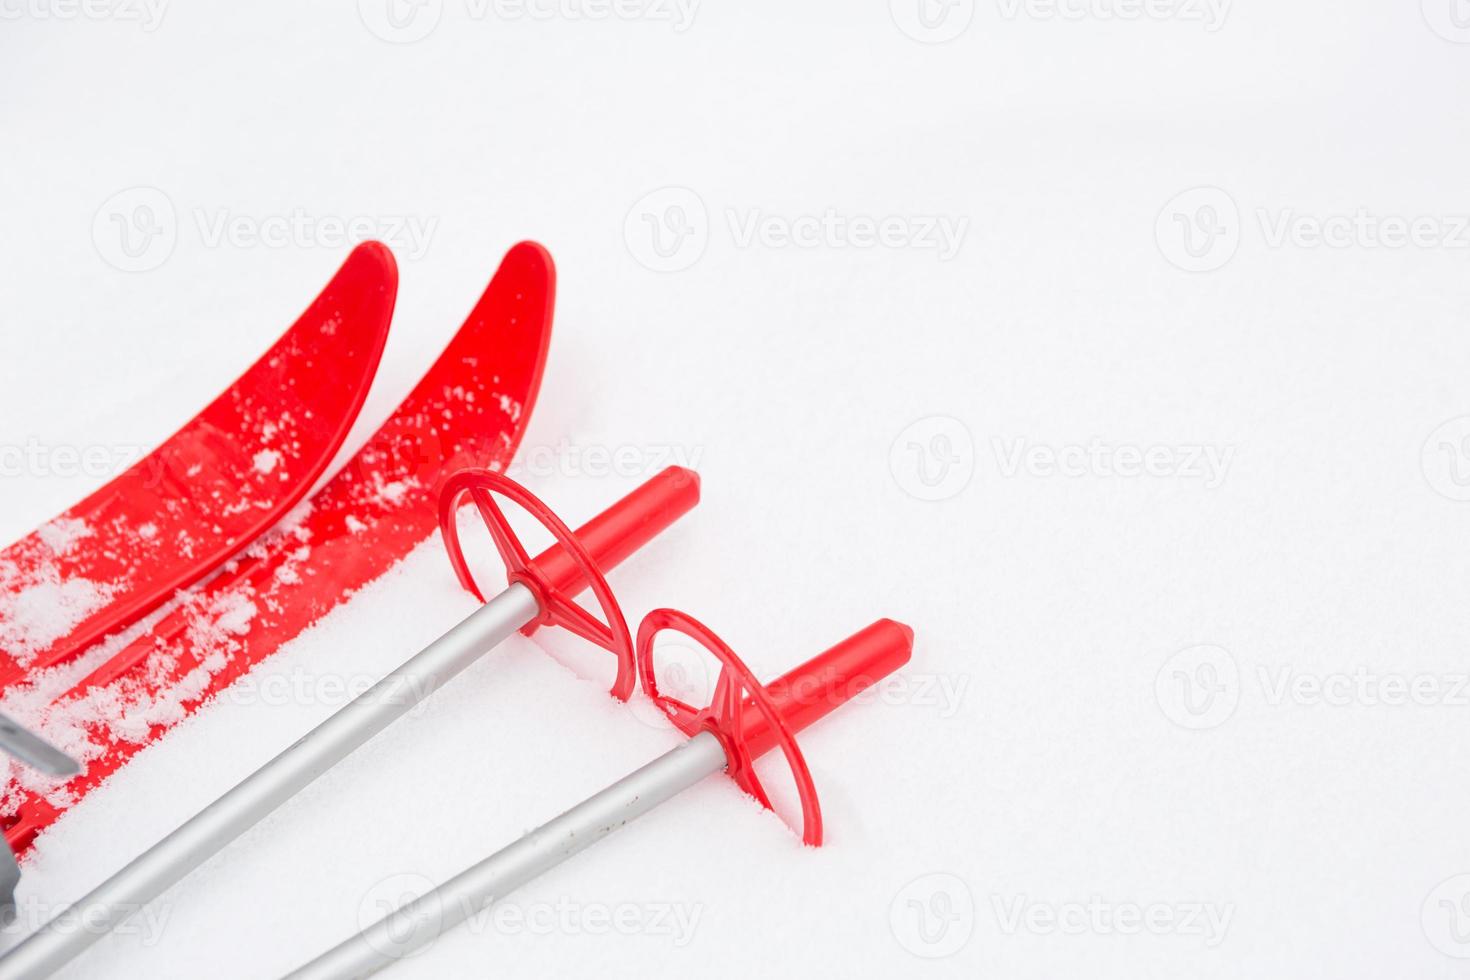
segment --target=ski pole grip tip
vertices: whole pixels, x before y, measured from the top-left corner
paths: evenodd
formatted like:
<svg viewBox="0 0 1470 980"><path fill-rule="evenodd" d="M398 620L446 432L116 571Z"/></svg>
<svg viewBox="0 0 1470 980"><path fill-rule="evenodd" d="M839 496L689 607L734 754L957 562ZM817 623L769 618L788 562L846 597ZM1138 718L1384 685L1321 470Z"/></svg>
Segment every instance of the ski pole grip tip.
<svg viewBox="0 0 1470 980"><path fill-rule="evenodd" d="M886 618L877 621L770 683L766 689L782 720L793 733L802 730L895 672L909 662L914 644L914 631L905 624ZM747 712L744 719L745 740L754 759L775 746L776 739L758 712Z"/></svg>
<svg viewBox="0 0 1470 980"><path fill-rule="evenodd" d="M692 470L672 465L657 474L576 530L576 537L604 572L618 565L692 509L700 501L700 476ZM573 558L560 545L553 545L534 559L535 564L547 582L560 592L572 596L585 587L584 577Z"/></svg>

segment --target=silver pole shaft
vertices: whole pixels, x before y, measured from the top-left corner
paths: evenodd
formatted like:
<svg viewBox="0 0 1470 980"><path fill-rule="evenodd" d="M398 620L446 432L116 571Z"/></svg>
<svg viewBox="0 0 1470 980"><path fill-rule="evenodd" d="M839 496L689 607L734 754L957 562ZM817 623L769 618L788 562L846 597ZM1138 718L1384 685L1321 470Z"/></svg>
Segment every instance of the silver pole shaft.
<svg viewBox="0 0 1470 980"><path fill-rule="evenodd" d="M37 735L27 730L4 714L0 714L0 750L44 773L56 777L69 777L81 772L80 765L73 759Z"/></svg>
<svg viewBox="0 0 1470 980"><path fill-rule="evenodd" d="M39 980L57 970L208 859L494 647L537 616L540 610L532 591L516 583L487 604L159 842L0 959L0 977L4 980Z"/></svg>
<svg viewBox="0 0 1470 980"><path fill-rule="evenodd" d="M22 727L8 716L0 713L0 750L49 775L57 777L69 777L81 771L77 762L38 736ZM0 925L9 925L17 916L15 896L21 873L17 859L8 842L0 841Z"/></svg>
<svg viewBox="0 0 1470 980"><path fill-rule="evenodd" d="M288 980L344 980L369 976L423 948L444 932L488 908L494 902L704 779L725 769L727 760L719 739L705 731L431 891L413 901L289 975Z"/></svg>

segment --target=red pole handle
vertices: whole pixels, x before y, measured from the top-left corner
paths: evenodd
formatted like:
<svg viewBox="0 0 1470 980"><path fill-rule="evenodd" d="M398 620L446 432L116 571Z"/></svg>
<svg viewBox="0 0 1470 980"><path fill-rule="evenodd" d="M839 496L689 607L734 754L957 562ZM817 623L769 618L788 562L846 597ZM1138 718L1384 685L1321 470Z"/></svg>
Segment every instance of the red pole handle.
<svg viewBox="0 0 1470 980"><path fill-rule="evenodd" d="M914 632L907 625L885 618L876 622L768 684L765 689L781 719L794 735L907 664L912 654ZM760 711L749 710L742 713L742 740L754 760L777 745L778 740Z"/></svg>
<svg viewBox="0 0 1470 980"><path fill-rule="evenodd" d="M575 531L575 536L603 572L608 571L633 554L694 507L700 500L700 479L697 473L684 467L670 466L616 502ZM588 583L573 557L560 544L554 544L534 559L534 563L546 582L557 591L573 597L584 590Z"/></svg>

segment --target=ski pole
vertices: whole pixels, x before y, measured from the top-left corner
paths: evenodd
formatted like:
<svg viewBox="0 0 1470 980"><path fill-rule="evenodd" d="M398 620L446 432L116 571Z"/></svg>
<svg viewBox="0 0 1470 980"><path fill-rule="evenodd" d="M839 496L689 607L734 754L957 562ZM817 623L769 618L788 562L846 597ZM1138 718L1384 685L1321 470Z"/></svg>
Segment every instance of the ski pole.
<svg viewBox="0 0 1470 980"><path fill-rule="evenodd" d="M0 959L0 979L40 980L61 967L158 896L513 633L549 622L561 623L608 645L631 647L625 623L598 568L615 565L691 509L700 496L697 474L671 466L573 533L528 492L501 475L469 470L450 477L441 500L441 527L462 580L473 587L459 547L454 521L460 497L469 492L483 513L494 513L507 530L492 528L498 548L509 529L488 491L493 489L526 508L552 531L558 543L532 561L517 542L509 587L440 638L215 801ZM611 622L599 623L568 598L590 586ZM631 679L620 664L620 685L631 689Z"/></svg>
<svg viewBox="0 0 1470 980"><path fill-rule="evenodd" d="M59 778L72 776L80 771L80 765L72 758L39 736L26 729L6 715L0 713L0 751L45 774ZM0 924L8 924L16 918L16 888L22 876L15 853L4 840L0 838Z"/></svg>
<svg viewBox="0 0 1470 980"><path fill-rule="evenodd" d="M693 734L687 741L422 896L410 902L289 975L285 980L340 980L368 976L404 958L523 885L711 775L725 770L767 807L771 806L751 767L754 760L774 747L782 747L795 775L802 802L806 843L820 843L820 812L807 768L792 735L908 662L912 649L913 631L891 620L880 620L766 687L761 687L735 655L696 620L672 610L657 610L646 619L639 634L639 670L650 693L680 729ZM651 641L654 633L672 627L703 642L725 664L710 707L701 712L658 694L652 679Z"/></svg>
<svg viewBox="0 0 1470 980"><path fill-rule="evenodd" d="M72 776L80 771L80 765L68 755L42 738L23 727L8 716L0 713L0 751L43 773L58 778Z"/></svg>

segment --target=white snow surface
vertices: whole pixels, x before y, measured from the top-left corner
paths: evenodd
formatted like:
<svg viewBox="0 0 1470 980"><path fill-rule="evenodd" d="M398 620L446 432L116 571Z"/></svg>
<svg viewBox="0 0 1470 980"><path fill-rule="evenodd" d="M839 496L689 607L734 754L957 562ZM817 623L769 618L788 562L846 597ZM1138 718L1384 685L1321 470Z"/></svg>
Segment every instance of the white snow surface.
<svg viewBox="0 0 1470 980"><path fill-rule="evenodd" d="M274 341L346 255L330 224L373 216L399 256L403 286L382 373L351 441L360 443L433 361L513 241L540 239L558 260L558 314L547 376L515 474L575 523L671 461L702 471L704 504L611 578L633 623L653 606L678 606L708 622L768 678L881 615L912 624L918 648L903 681L804 734L829 837L813 852L724 780L714 778L508 899L509 922L453 932L385 976L890 977L1455 977L1470 953L1466 637L1470 632L1462 472L1470 412L1467 250L1452 238L1465 213L1469 50L1436 34L1437 3L1231 4L1218 31L1181 19L1048 18L1024 3L975 4L969 29L943 45L912 41L884 3L700 3L687 31L657 20L515 19L445 0L437 29L415 43L389 44L366 28L381 4L246 4L165 4L156 27L29 3L0 33L0 214L0 540L19 539L106 479L81 460L126 462L170 433ZM677 742L644 705L618 706L602 692L605 671L550 633L510 641L60 974L65 978L275 977L324 950L393 901L456 872ZM474 608L434 541L147 751L38 840L22 884L22 926L76 898ZM831 210L843 216L968 219L957 255L904 247L781 246L779 230ZM1218 188L1238 210L1238 252L1214 271L1185 272L1166 204L1195 187ZM1280 222L1358 214L1439 221L1438 245L1328 247L1271 239ZM703 208L709 243L689 268L667 272L638 240L648 194ZM174 241L154 267L126 272L113 217L163 221ZM1158 471L1120 477L1113 465L1134 450Z"/></svg>

